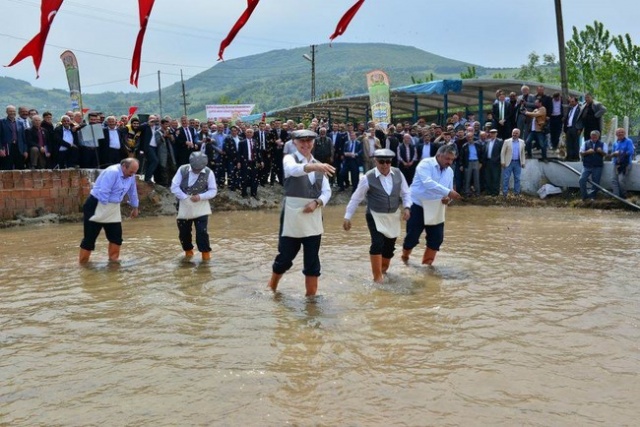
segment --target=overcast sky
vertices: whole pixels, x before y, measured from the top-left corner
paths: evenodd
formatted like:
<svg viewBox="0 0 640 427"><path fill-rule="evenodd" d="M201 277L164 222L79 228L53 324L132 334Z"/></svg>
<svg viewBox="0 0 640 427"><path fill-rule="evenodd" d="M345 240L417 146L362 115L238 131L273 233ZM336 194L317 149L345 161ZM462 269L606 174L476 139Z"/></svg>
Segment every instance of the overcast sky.
<svg viewBox="0 0 640 427"><path fill-rule="evenodd" d="M79 63L83 93L111 91L151 91L157 89L157 70L161 71L162 87L180 80L180 69L187 79L215 65L220 42L246 7L246 0L156 0L145 37L138 89L129 84L130 62L139 24L137 0L65 0L50 30L38 80L30 57L10 68L0 67L0 75L26 80L40 88L68 88L60 55L66 48L75 52ZM343 36L338 37L334 43L353 43L376 42L409 45L443 56L488 67L517 67L526 62L529 52L557 54L554 0L468 0L446 1L418 0L367 0ZM356 0L261 0L248 23L225 52L225 61L277 49L287 49L328 42L339 19ZM640 44L640 29L636 0L563 0L565 38L570 39L573 25L580 30L598 19L613 35L629 33L635 44ZM2 23L0 30L0 64L7 65L39 29L39 0L0 0Z"/></svg>

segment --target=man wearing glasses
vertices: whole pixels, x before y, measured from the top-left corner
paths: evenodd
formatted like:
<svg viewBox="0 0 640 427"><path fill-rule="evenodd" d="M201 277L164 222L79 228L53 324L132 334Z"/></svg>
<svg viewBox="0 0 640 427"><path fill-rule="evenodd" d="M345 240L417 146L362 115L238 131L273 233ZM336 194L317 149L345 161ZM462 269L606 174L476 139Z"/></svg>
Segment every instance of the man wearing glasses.
<svg viewBox="0 0 640 427"><path fill-rule="evenodd" d="M379 149L374 151L375 167L364 174L361 179L347 206L343 224L344 231L349 231L351 227L351 219L360 203L366 198L367 202L366 220L371 237L370 258L373 280L378 283L383 283L383 276L387 271L394 253L396 240L401 233L400 208L401 200L403 206L402 219L406 221L410 218L411 201L409 187L405 178L399 169L391 166L392 160L395 156L394 152L388 149Z"/></svg>

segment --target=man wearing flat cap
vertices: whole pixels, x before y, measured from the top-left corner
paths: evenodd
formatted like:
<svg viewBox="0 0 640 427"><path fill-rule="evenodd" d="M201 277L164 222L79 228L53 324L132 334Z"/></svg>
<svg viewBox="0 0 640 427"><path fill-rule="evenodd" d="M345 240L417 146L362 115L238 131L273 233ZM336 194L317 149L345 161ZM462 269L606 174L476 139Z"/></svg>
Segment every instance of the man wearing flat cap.
<svg viewBox="0 0 640 427"><path fill-rule="evenodd" d="M335 168L330 164L318 162L311 154L317 134L309 130L300 130L293 132L293 141L296 147L296 152L286 155L283 159L285 197L280 222L278 253L272 267L272 275L267 287L275 292L281 277L292 267L293 262L301 247L303 247L304 264L303 273L305 277L306 296L312 296L316 294L321 270L320 260L318 255L323 231L322 216L322 208L329 200L331 196L331 190L327 176L335 174Z"/></svg>
<svg viewBox="0 0 640 427"><path fill-rule="evenodd" d="M192 228L195 223L196 244L198 249L201 253L203 262L211 259L211 248L207 229L209 216L212 212L209 200L214 198L217 193L216 179L212 170L207 167L208 161L207 155L202 152L194 152L190 155L188 164L180 166L173 178L171 184L171 191L176 197L179 203L177 219L177 225L179 232L179 239L186 257L190 258L194 255L192 239Z"/></svg>
<svg viewBox="0 0 640 427"><path fill-rule="evenodd" d="M383 282L383 276L389 268L391 259L394 255L396 239L401 234L401 226L400 215L406 222L410 216L411 202L409 188L406 179L399 169L391 166L395 153L388 149L379 149L374 151L375 167L364 174L361 179L347 206L343 224L344 230L349 231L351 227L351 219L360 203L366 198L367 204L366 219L371 237L371 243L369 251L373 280L378 283Z"/></svg>

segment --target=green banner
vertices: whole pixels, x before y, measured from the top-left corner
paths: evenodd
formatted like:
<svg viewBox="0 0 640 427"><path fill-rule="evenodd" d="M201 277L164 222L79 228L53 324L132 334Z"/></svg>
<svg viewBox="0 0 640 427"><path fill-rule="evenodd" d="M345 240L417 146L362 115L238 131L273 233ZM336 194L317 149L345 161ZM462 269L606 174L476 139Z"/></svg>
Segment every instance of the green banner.
<svg viewBox="0 0 640 427"><path fill-rule="evenodd" d="M82 111L83 107L81 93L79 72L77 60L73 52L67 50L62 53L60 57L64 65L70 91L71 105L72 110Z"/></svg>
<svg viewBox="0 0 640 427"><path fill-rule="evenodd" d="M369 90L371 110L371 120L374 121L375 125L380 127L386 129L390 122L391 118L390 93L390 84L388 76L386 73L380 70L375 70L366 74L368 90Z"/></svg>

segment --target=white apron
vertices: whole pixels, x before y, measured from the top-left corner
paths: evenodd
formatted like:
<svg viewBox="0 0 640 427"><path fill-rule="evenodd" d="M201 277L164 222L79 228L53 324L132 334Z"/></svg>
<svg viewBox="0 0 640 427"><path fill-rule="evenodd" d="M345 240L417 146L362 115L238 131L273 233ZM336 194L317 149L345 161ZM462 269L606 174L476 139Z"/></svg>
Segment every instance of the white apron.
<svg viewBox="0 0 640 427"><path fill-rule="evenodd" d="M446 204L442 203L441 199L436 199L434 200L421 200L423 208L424 221L424 225L436 225L445 222L445 212Z"/></svg>
<svg viewBox="0 0 640 427"><path fill-rule="evenodd" d="M400 208L396 212L392 213L379 213L372 211L370 211L375 223L377 231L381 233L386 237L391 239L396 238L400 235L401 231L401 223L399 219Z"/></svg>
<svg viewBox="0 0 640 427"><path fill-rule="evenodd" d="M209 215L212 213L210 205L209 200L201 200L197 202L191 201L190 197L183 200L180 200L179 205L177 219L194 219L202 216Z"/></svg>
<svg viewBox="0 0 640 427"><path fill-rule="evenodd" d="M314 199L291 197L286 197L284 207L284 218L283 223L282 236L297 238L312 236L323 234L322 209L318 208L310 213L303 213L304 206Z"/></svg>
<svg viewBox="0 0 640 427"><path fill-rule="evenodd" d="M102 223L118 223L122 221L121 214L120 203L111 203L103 204L99 202L98 203L93 216L89 220L93 222Z"/></svg>

